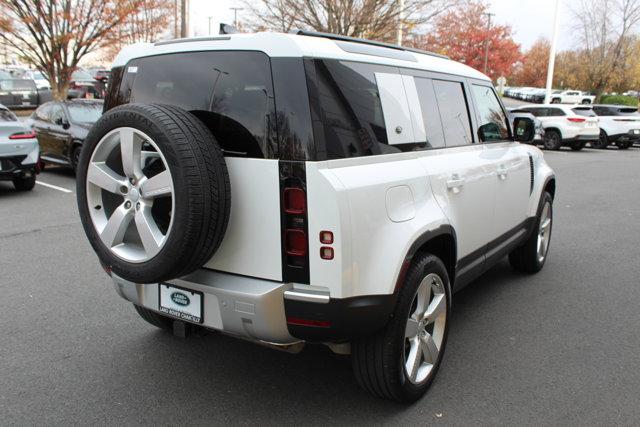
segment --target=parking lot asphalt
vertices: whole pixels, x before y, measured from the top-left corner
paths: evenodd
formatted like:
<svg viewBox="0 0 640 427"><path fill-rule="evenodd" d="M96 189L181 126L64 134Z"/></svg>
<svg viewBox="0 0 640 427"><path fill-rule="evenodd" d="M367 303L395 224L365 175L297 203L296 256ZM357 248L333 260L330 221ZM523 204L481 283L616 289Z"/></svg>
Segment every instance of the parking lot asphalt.
<svg viewBox="0 0 640 427"><path fill-rule="evenodd" d="M640 253L640 148L627 150L546 152L546 160L555 168L558 180L553 234L548 262L540 274L528 276L514 272L505 260L454 297L448 346L439 374L426 397L409 407L373 398L361 391L352 375L348 357L335 355L322 346L309 346L298 355L279 352L214 333L181 339L155 329L138 317L133 308L118 297L87 242L76 211L74 176L63 170L49 170L40 175L38 181L72 191L68 193L39 184L31 193L15 193L9 183L0 182L0 425L100 424L284 424L585 425L637 425L640 421Z"/></svg>

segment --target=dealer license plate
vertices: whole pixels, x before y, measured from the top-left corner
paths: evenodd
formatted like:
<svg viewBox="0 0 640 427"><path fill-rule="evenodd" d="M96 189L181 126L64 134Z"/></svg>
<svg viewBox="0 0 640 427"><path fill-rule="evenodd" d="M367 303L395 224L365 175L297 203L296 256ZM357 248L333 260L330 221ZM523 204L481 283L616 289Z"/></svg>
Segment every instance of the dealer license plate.
<svg viewBox="0 0 640 427"><path fill-rule="evenodd" d="M637 135L638 134L640 134L640 129L634 129L632 132Z"/></svg>
<svg viewBox="0 0 640 427"><path fill-rule="evenodd" d="M203 319L202 313L203 309L203 293L186 289L167 284L161 283L159 286L159 311L174 317L191 322L202 323Z"/></svg>

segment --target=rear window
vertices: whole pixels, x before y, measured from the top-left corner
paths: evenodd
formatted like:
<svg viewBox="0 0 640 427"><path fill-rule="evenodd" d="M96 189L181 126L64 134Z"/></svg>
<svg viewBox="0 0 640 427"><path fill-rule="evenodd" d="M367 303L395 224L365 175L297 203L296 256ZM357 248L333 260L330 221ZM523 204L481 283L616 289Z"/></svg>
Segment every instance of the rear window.
<svg viewBox="0 0 640 427"><path fill-rule="evenodd" d="M0 109L0 122L10 122L17 121L17 117L10 111L5 109Z"/></svg>
<svg viewBox="0 0 640 427"><path fill-rule="evenodd" d="M638 115L638 110L639 109L630 107L631 108L618 108L617 111L620 115Z"/></svg>
<svg viewBox="0 0 640 427"><path fill-rule="evenodd" d="M0 80L0 90L31 90L35 91L36 87L33 80L21 79L11 79L7 80Z"/></svg>
<svg viewBox="0 0 640 427"><path fill-rule="evenodd" d="M207 125L218 140L226 154L259 158L272 157L276 151L275 142L270 144L270 124L275 122L271 116L275 110L269 58L265 55L257 52L188 52L142 58L131 61L125 69L126 73L134 76L129 103L158 103L175 105L192 112Z"/></svg>
<svg viewBox="0 0 640 427"><path fill-rule="evenodd" d="M592 117L596 116L595 112L590 108L577 107L572 109L573 112L578 115L588 117Z"/></svg>

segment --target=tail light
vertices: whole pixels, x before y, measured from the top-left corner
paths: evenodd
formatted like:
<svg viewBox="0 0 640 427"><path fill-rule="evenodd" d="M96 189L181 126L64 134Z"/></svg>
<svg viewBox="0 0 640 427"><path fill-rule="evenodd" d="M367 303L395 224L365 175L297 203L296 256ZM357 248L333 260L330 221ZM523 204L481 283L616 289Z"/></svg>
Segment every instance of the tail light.
<svg viewBox="0 0 640 427"><path fill-rule="evenodd" d="M23 132L15 133L9 136L10 141L11 140L15 140L30 139L36 138L36 135L34 131L29 131L31 132Z"/></svg>
<svg viewBox="0 0 640 427"><path fill-rule="evenodd" d="M281 213L282 235L282 255L283 281L299 283L309 283L309 249L307 207L306 180L306 171L303 162L280 162Z"/></svg>
<svg viewBox="0 0 640 427"><path fill-rule="evenodd" d="M584 118L572 117L568 117L567 120L574 123L581 123L586 121L586 119Z"/></svg>

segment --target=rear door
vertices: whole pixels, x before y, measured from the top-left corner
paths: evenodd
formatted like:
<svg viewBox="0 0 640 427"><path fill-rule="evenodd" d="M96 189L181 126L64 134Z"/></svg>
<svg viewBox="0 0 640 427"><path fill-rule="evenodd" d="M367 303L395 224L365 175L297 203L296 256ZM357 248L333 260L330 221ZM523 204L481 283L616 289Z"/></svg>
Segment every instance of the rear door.
<svg viewBox="0 0 640 427"><path fill-rule="evenodd" d="M475 116L470 100L469 88L464 80L451 77L446 79L421 73L414 76L419 102L414 108L419 108L426 132L428 145L434 150L426 150L419 158L430 181L433 194L456 232L459 276L474 276L484 268L485 244L496 236L492 227L487 225L493 224L494 199L496 187L494 160L486 154L486 149L473 135Z"/></svg>
<svg viewBox="0 0 640 427"><path fill-rule="evenodd" d="M51 110L50 117L50 121L48 133L48 138L50 141L49 154L54 157L62 161L67 161L69 160L67 156L70 134L69 130L64 128L64 123L68 123L68 119L65 114L64 110L60 104L54 104Z"/></svg>

